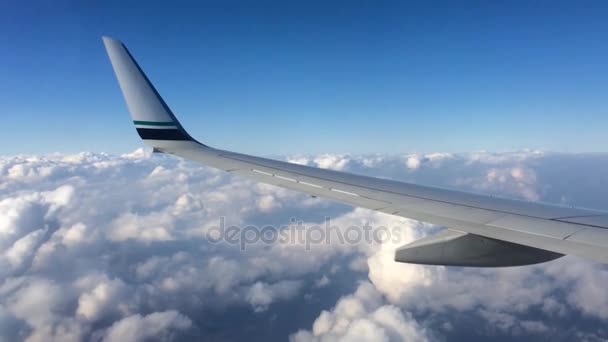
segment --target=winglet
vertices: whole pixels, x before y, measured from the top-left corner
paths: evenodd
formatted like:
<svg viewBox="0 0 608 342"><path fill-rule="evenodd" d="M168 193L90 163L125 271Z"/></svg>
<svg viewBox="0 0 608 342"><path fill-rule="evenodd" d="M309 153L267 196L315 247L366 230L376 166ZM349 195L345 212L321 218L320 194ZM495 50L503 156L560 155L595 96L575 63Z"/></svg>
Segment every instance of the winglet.
<svg viewBox="0 0 608 342"><path fill-rule="evenodd" d="M110 37L104 36L102 38L117 79L133 121L140 137L148 144L154 147L162 146L165 141L195 141L185 130L151 83L123 43Z"/></svg>

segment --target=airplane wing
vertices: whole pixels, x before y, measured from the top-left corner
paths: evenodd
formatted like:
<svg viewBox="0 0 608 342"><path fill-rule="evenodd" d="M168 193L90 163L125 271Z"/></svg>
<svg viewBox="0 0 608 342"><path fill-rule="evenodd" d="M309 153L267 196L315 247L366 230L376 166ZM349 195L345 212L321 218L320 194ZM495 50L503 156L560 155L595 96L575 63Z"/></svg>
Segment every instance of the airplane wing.
<svg viewBox="0 0 608 342"><path fill-rule="evenodd" d="M426 237L396 250L395 261L425 264L487 267L524 265L547 261L569 254L585 257L599 262L608 263L608 212L528 202L425 186L300 165L213 148L194 140L181 125L124 45L115 39L102 37L134 124L140 137L157 152L164 152L201 163L261 182L343 202L356 206L448 227L437 235Z"/></svg>

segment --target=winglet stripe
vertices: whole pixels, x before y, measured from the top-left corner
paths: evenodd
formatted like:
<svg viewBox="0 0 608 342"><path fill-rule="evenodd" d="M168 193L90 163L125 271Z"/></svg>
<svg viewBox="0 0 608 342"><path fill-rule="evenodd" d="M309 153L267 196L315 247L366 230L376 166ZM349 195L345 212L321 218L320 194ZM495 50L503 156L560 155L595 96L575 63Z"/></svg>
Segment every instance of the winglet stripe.
<svg viewBox="0 0 608 342"><path fill-rule="evenodd" d="M135 120L132 122L136 125L155 126L176 126L178 125L174 122L161 122L145 121L141 121Z"/></svg>

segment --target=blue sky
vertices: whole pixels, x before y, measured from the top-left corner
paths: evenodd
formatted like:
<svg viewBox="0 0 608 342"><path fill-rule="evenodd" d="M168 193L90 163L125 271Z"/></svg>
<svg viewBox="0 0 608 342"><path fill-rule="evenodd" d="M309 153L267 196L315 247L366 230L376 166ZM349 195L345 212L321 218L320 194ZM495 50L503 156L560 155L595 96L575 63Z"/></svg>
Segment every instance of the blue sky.
<svg viewBox="0 0 608 342"><path fill-rule="evenodd" d="M185 127L199 140L214 146L261 154L338 152L357 153L394 153L420 151L506 150L532 148L571 152L607 150L608 106L608 2L587 1L583 4L557 1L465 2L311 2L230 1L196 2L79 2L47 1L24 3L11 1L0 4L0 108L4 121L0 142L1 154L91 151L119 153L142 146L132 126L100 38L106 34L123 40Z"/></svg>

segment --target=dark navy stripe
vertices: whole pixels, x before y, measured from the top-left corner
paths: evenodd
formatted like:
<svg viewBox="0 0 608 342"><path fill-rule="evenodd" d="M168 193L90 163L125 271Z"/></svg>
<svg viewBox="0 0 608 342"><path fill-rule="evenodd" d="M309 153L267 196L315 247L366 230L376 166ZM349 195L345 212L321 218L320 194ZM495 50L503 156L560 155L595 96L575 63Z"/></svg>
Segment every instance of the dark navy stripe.
<svg viewBox="0 0 608 342"><path fill-rule="evenodd" d="M141 128L137 128L137 132L142 139L151 140L192 140L189 135L185 134L185 132L181 130L177 129L161 129Z"/></svg>
<svg viewBox="0 0 608 342"><path fill-rule="evenodd" d="M140 125L157 126L178 126L176 123L172 122L162 122L144 121L138 121L136 120L132 122L136 125Z"/></svg>

